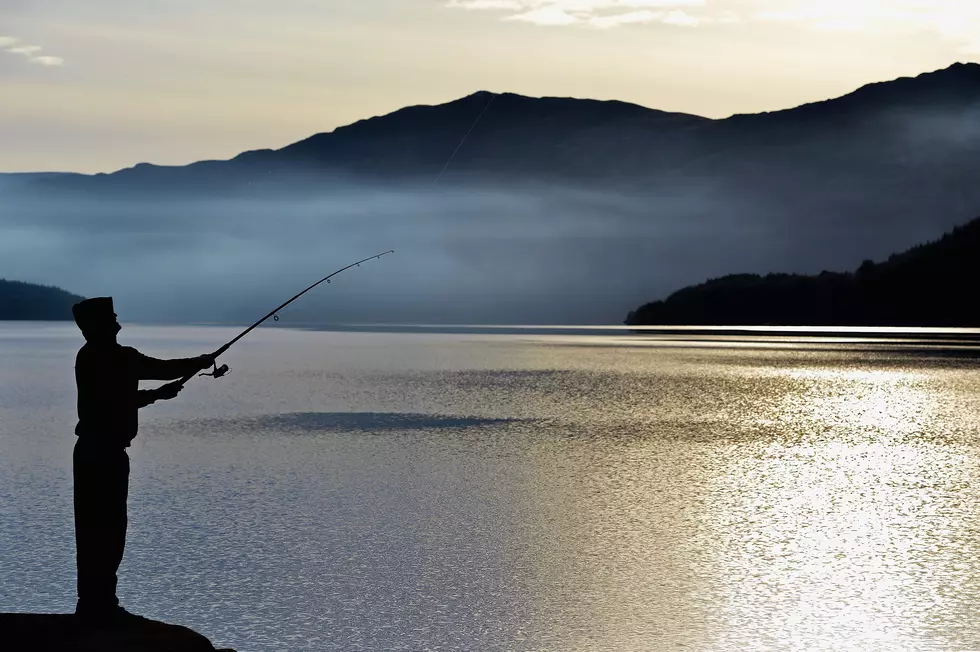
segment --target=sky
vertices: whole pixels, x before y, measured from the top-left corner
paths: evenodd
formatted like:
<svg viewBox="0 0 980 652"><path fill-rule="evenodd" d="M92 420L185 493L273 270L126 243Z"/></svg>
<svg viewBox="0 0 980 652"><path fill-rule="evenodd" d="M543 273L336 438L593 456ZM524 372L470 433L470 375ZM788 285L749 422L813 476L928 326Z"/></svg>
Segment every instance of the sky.
<svg viewBox="0 0 980 652"><path fill-rule="evenodd" d="M140 0L0 0L0 171L111 171L139 163L184 164L197 160L229 158L244 150L283 146L319 132L409 105L447 102L480 90L531 95L623 100L654 108L718 118L734 114L776 110L845 94L865 84L944 68L957 61L980 61L980 1L959 0Z"/></svg>

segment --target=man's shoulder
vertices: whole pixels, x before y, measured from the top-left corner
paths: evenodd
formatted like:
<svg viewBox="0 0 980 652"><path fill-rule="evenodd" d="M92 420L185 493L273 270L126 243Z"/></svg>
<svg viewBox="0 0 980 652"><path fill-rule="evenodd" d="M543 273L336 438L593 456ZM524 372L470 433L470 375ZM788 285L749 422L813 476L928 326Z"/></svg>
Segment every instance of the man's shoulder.
<svg viewBox="0 0 980 652"><path fill-rule="evenodd" d="M127 358L140 355L138 351L132 347L125 347L118 344L104 345L94 345L90 343L85 343L78 351L76 355L76 364L94 361L102 361L119 357Z"/></svg>
<svg viewBox="0 0 980 652"><path fill-rule="evenodd" d="M118 350L120 357L126 360L128 364L135 365L139 365L143 363L146 358L147 357L134 347L130 346L122 346L120 345Z"/></svg>

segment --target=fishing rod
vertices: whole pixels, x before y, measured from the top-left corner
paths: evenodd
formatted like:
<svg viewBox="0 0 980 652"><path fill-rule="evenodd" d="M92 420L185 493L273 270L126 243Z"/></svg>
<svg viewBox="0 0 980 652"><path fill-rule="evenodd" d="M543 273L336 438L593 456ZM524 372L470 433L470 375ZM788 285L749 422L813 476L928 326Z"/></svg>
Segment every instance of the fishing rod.
<svg viewBox="0 0 980 652"><path fill-rule="evenodd" d="M277 313L322 283L329 283L331 278L353 267L358 267L363 263L373 260L394 252L392 249L348 265L334 272L313 284L287 301L283 303L246 329L233 339L210 355L215 359L224 353L233 345L271 317L278 321ZM225 375L230 370L226 364L218 367L215 361L215 367L212 373L200 374L219 378ZM179 383L181 387L196 375L196 371L180 379Z"/></svg>
<svg viewBox="0 0 980 652"><path fill-rule="evenodd" d="M278 312L323 282L329 283L330 278L346 270L372 260L394 252L392 249L388 251L369 257L340 269L307 288L266 315L212 354L214 358L218 357L239 340L273 316L278 322ZM433 185L437 184L456 157L460 150L479 123L498 95L492 92L490 99L483 108L461 140L435 179ZM198 374L218 378L227 374L230 370L227 364L218 367L216 363L211 373ZM192 373L180 379L179 383L181 387L196 375Z"/></svg>

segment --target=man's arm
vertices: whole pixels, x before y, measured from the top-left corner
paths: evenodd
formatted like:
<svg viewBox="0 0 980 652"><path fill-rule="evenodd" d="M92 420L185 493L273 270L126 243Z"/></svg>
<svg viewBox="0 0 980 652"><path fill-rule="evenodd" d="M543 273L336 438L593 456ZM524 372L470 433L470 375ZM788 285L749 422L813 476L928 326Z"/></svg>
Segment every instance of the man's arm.
<svg viewBox="0 0 980 652"><path fill-rule="evenodd" d="M133 349L137 373L140 380L176 380L208 368L214 364L214 358L208 354L193 358L162 360L147 356Z"/></svg>
<svg viewBox="0 0 980 652"><path fill-rule="evenodd" d="M159 400L168 400L176 397L183 387L177 382L172 382L158 388L150 390L138 390L137 395L137 400L138 408L143 408Z"/></svg>
<svg viewBox="0 0 980 652"><path fill-rule="evenodd" d="M152 404L158 399L157 392L154 388L154 390L138 390L137 395L137 404L138 408L142 408Z"/></svg>

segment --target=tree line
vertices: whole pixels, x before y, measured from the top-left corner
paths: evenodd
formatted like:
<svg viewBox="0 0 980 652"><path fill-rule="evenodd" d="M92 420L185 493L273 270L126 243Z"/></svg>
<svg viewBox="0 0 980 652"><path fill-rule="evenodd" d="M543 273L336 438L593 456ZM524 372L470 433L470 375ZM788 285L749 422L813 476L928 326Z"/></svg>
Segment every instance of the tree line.
<svg viewBox="0 0 980 652"><path fill-rule="evenodd" d="M867 259L853 272L823 272L818 275L781 274L737 274L715 279L679 290L663 300L648 303L629 313L624 323L631 325L759 325L980 327L980 306L975 294L980 274L980 222L979 218L957 228L935 241L919 245L879 263Z"/></svg>

